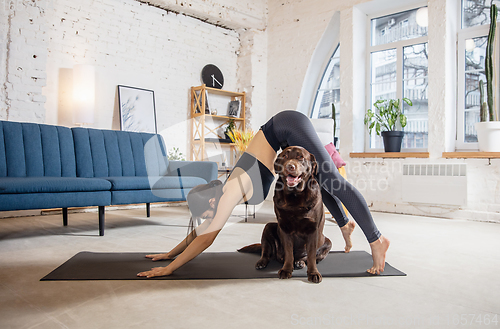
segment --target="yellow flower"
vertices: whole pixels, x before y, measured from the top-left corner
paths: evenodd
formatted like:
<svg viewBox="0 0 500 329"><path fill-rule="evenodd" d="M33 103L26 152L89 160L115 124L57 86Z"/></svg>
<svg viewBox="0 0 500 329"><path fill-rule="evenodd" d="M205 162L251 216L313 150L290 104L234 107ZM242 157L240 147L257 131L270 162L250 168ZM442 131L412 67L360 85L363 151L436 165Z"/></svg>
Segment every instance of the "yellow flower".
<svg viewBox="0 0 500 329"><path fill-rule="evenodd" d="M232 130L227 133L233 143L235 143L237 148L241 155L244 151L245 151L253 137L254 137L254 132L251 130L244 131L238 130Z"/></svg>

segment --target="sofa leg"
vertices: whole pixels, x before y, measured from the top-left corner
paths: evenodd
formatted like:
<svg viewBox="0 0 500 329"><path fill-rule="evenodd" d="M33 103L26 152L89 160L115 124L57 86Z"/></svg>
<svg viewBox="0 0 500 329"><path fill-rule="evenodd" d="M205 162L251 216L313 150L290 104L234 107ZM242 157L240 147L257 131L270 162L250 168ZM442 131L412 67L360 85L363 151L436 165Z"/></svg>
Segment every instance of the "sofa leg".
<svg viewBox="0 0 500 329"><path fill-rule="evenodd" d="M149 219L150 215L150 203L146 203L146 210L147 216Z"/></svg>
<svg viewBox="0 0 500 329"><path fill-rule="evenodd" d="M62 208L63 222L63 226L67 226L68 224L68 208Z"/></svg>
<svg viewBox="0 0 500 329"><path fill-rule="evenodd" d="M100 206L98 207L99 219L99 235L102 236L104 235L105 221L105 206Z"/></svg>

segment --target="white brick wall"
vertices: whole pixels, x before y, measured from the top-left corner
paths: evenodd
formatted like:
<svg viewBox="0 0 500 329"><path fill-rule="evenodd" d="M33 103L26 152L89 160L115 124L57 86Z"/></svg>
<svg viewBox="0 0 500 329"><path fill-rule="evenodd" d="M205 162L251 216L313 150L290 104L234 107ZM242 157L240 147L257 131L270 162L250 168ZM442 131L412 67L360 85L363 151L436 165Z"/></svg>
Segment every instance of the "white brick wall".
<svg viewBox="0 0 500 329"><path fill-rule="evenodd" d="M266 26L267 16L267 0L255 0L251 1L245 0L188 0L184 1L174 0L140 0L140 1L154 4L175 12L180 12L190 16L194 16L211 23L237 30L242 28L251 29L264 30Z"/></svg>
<svg viewBox="0 0 500 329"><path fill-rule="evenodd" d="M70 125L71 111L69 104L58 104L57 90L61 90L59 75L61 69L71 70L74 64L78 63L95 65L97 73L95 127L119 129L119 114L115 102L116 86L120 84L155 90L158 125L159 131L187 118L189 102L189 86L200 84L199 75L202 67L208 63L216 63L227 76L227 88L236 88L234 76L236 67L236 51L239 46L238 37L235 32L210 25L195 19L175 14L131 0L119 1L108 0L82 1L75 7L72 1L58 0L50 19L51 23L49 34L50 53L47 67L48 83L45 93L47 97L47 121Z"/></svg>
<svg viewBox="0 0 500 329"><path fill-rule="evenodd" d="M0 8L0 72L0 118L7 118L7 110L8 104L6 96L5 83L6 72L7 58L7 42L9 26L8 8L6 3L4 8Z"/></svg>
<svg viewBox="0 0 500 329"><path fill-rule="evenodd" d="M285 109L295 109L297 105L305 75L312 55L316 46L335 11L349 3L357 2L353 0L348 1L302 0L298 1L286 0L288 1L269 1L268 38L269 42L268 73L268 117Z"/></svg>
<svg viewBox="0 0 500 329"><path fill-rule="evenodd" d="M46 32L46 26L45 11L48 5L47 0L33 1L12 0L2 2L1 26L2 30L0 40L2 45L0 79L1 90L0 95L0 118L18 121L45 122L45 112L44 108L45 98L42 94L42 89L46 84L47 77L45 71L47 61Z"/></svg>
<svg viewBox="0 0 500 329"><path fill-rule="evenodd" d="M93 64L96 68L96 107L93 127L119 129L119 117L116 86L120 84L155 90L158 131L176 125L172 130L174 138L169 138L169 147L178 146L187 155L189 125L186 121L189 109L191 85L201 85L200 72L204 65L212 63L220 67L225 76L224 90L248 90L249 86L237 80L238 56L241 46L238 32L183 15L170 12L133 0L50 0L36 1L36 7L31 1L9 0L13 3L7 10L1 24L0 42L3 53L0 74L0 119L39 122L72 126L72 69L75 64ZM241 11L241 15L255 15L265 21L265 1L255 2L240 1L236 3L248 9ZM266 66L261 65L252 75L265 79ZM223 0L211 2L211 6L227 6ZM257 96L265 101L265 88L261 88ZM263 45L258 53L262 58L267 52ZM261 107L259 111L265 114L265 108ZM235 8L227 8L230 13Z"/></svg>
<svg viewBox="0 0 500 329"><path fill-rule="evenodd" d="M252 129L255 131L268 119L266 110L267 92L267 33L253 29L247 30L240 30L240 39L241 45L238 58L238 84L247 94L247 102L246 106L247 112L247 128Z"/></svg>

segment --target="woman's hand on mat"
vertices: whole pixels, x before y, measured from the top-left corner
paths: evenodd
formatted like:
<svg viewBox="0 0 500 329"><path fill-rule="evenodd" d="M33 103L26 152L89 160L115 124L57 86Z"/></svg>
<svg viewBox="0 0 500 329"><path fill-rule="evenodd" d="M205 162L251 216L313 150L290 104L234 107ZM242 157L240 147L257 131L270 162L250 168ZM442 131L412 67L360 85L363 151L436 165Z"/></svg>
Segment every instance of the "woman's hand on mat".
<svg viewBox="0 0 500 329"><path fill-rule="evenodd" d="M172 271L166 267L157 267L153 268L149 271L142 272L137 274L137 276L141 277L145 277L149 278L161 276L167 276L172 274Z"/></svg>
<svg viewBox="0 0 500 329"><path fill-rule="evenodd" d="M171 256L170 257L169 253L164 253L160 254L154 254L146 255L145 257L153 260L154 261L165 260L169 260L175 258Z"/></svg>

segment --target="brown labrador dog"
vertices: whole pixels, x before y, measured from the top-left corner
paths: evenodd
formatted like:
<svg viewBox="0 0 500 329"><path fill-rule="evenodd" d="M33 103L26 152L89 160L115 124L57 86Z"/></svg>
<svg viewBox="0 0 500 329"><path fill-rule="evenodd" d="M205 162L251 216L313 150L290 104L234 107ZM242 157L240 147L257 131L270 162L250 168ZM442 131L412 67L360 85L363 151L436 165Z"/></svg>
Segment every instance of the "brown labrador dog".
<svg viewBox="0 0 500 329"><path fill-rule="evenodd" d="M285 149L278 157L275 163L275 170L279 177L275 187L274 202L274 207L277 218L277 223L267 223L262 234L261 244L250 245L239 250L241 252L261 252L261 257L256 264L256 269L262 269L266 267L271 259L276 259L284 264L282 268L278 273L280 279L286 279L291 277L294 268L302 268L307 264L308 280L315 283L321 282L322 277L315 265L326 257L332 246L331 241L323 235L323 231L325 219L320 186L314 176L317 172L317 163L314 156L302 147L292 146Z"/></svg>

